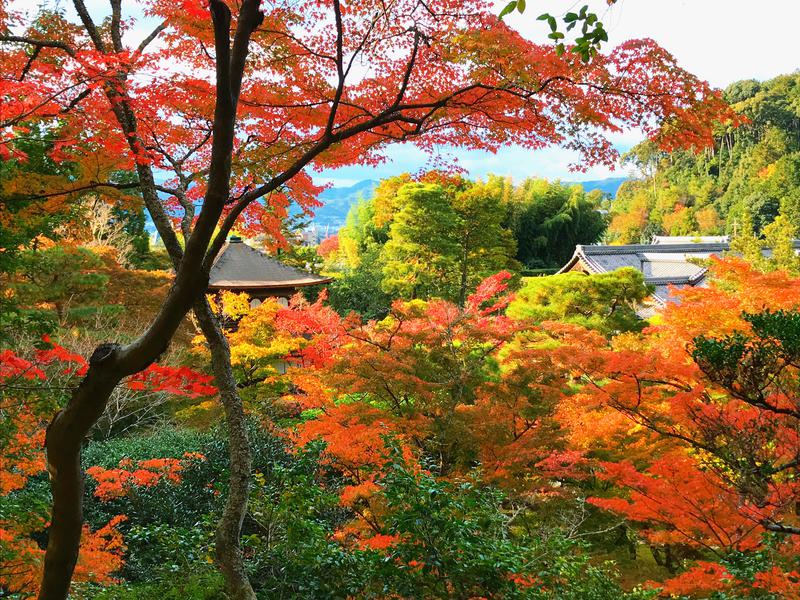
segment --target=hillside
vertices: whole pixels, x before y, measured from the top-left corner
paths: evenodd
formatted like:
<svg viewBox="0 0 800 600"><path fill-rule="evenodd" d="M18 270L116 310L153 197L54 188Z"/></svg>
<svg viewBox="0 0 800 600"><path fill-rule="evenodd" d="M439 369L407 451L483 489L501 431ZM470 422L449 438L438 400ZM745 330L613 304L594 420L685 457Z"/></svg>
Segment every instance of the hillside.
<svg viewBox="0 0 800 600"><path fill-rule="evenodd" d="M314 224L321 229L329 228L334 231L338 230L344 223L351 206L360 200L370 198L379 182L371 179L365 179L351 186L343 187L332 187L325 190L318 197L325 204L315 211Z"/></svg>
<svg viewBox="0 0 800 600"><path fill-rule="evenodd" d="M628 164L637 168L642 176L621 186L612 207L612 218L609 230L609 238L620 243L647 242L654 235L703 235L732 234L751 218L756 234L783 213L795 227L800 227L800 72L761 82L749 80L736 82L724 90L725 98L743 119L741 126L717 125L714 146L700 153L685 150L668 153L660 151L652 143L644 142L633 148L625 158Z"/></svg>

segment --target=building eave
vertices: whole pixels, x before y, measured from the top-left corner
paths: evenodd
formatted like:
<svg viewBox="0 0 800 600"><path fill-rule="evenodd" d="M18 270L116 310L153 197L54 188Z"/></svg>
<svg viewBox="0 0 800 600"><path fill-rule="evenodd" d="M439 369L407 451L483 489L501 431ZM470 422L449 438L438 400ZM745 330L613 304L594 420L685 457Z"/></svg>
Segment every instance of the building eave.
<svg viewBox="0 0 800 600"><path fill-rule="evenodd" d="M302 281L264 282L252 283L254 282L232 281L219 281L213 284L209 284L208 290L263 290L304 287L327 284L332 282L334 278L323 278L318 280Z"/></svg>

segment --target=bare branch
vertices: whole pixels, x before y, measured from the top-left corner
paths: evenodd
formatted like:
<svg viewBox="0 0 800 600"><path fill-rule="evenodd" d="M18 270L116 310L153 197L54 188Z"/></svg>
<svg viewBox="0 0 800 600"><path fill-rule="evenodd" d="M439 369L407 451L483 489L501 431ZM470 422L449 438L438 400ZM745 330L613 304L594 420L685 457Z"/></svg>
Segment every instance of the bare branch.
<svg viewBox="0 0 800 600"><path fill-rule="evenodd" d="M343 62L343 27L340 0L333 0L333 6L337 31L336 40L336 57L335 61L336 65L338 81L336 91L332 103L325 131L325 135L330 135L333 129L339 104L343 94L345 83L345 76Z"/></svg>
<svg viewBox="0 0 800 600"><path fill-rule="evenodd" d="M166 29L167 24L165 20L155 28L139 45L136 49L134 53L134 57L137 57L142 54L149 44L153 42L164 29Z"/></svg>
<svg viewBox="0 0 800 600"><path fill-rule="evenodd" d="M25 199L43 199L67 195L100 188L110 188L118 190L125 190L138 188L140 186L139 182L122 183L106 182L94 182L84 185L56 192L45 193L25 195Z"/></svg>
<svg viewBox="0 0 800 600"><path fill-rule="evenodd" d="M98 51L105 53L106 51L106 46L99 31L91 18L83 0L72 0L75 8L87 33Z"/></svg>
<svg viewBox="0 0 800 600"><path fill-rule="evenodd" d="M114 51L118 53L123 51L122 35L121 28L121 0L109 0L112 8L111 29L111 35Z"/></svg>
<svg viewBox="0 0 800 600"><path fill-rule="evenodd" d="M41 48L56 48L62 50L71 56L75 57L75 50L65 43L51 40L41 40L24 36L4 35L0 37L0 42L17 43L22 43L35 46Z"/></svg>
<svg viewBox="0 0 800 600"><path fill-rule="evenodd" d="M42 46L36 46L33 52L29 58L21 73L19 80L21 82L24 80L32 65L38 56L42 49Z"/></svg>

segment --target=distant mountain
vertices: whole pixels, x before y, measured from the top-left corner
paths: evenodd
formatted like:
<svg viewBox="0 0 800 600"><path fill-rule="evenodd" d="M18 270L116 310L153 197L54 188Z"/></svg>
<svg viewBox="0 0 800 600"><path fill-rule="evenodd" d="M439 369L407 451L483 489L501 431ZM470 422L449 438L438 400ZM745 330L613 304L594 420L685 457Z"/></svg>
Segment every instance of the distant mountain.
<svg viewBox="0 0 800 600"><path fill-rule="evenodd" d="M379 183L377 180L367 179L359 181L352 186L328 188L320 194L319 199L325 204L316 210L313 222L322 237L330 233L334 233L343 226L351 206L361 199L370 199ZM580 182L562 182L566 185L581 184L587 192L598 189L614 198L620 185L628 179L627 177L613 177L599 180ZM152 235L156 234L155 227L147 212L145 228Z"/></svg>
<svg viewBox="0 0 800 600"><path fill-rule="evenodd" d="M606 179L578 182L562 182L566 185L572 185L577 184L583 186L586 192L590 192L594 190L599 190L613 198L615 197L620 186L630 178L628 177L611 177Z"/></svg>
<svg viewBox="0 0 800 600"><path fill-rule="evenodd" d="M379 182L375 180L367 179L347 187L332 187L325 190L319 195L319 199L324 203L322 207L316 209L313 221L319 230L329 228L332 233L344 225L346 218L351 206L361 200L371 198Z"/></svg>
<svg viewBox="0 0 800 600"><path fill-rule="evenodd" d="M318 198L325 204L315 211L314 224L319 231L333 233L343 226L351 206L360 200L371 198L379 181L368 179L347 187L331 187L322 192ZM566 185L582 185L587 192L597 189L613 197L615 196L620 185L628 179L627 177L615 177L598 180L579 182L562 182Z"/></svg>

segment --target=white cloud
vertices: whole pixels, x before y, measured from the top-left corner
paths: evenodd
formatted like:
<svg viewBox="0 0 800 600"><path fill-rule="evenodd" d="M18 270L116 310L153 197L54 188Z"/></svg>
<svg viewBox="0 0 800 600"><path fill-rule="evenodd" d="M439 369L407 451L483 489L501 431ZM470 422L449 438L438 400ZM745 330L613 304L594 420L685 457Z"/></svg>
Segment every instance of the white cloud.
<svg viewBox="0 0 800 600"><path fill-rule="evenodd" d="M318 177L314 176L313 179L315 185L326 185L330 184L334 187L340 188L345 187L351 187L360 181L360 179L351 178L329 177Z"/></svg>
<svg viewBox="0 0 800 600"><path fill-rule="evenodd" d="M795 47L796 25L800 20L800 2L793 0L761 0L756 4L749 0L620 0L610 8L604 0L539 0L529 4L526 14L510 16L508 22L530 39L546 40L546 24L535 20L542 11L560 15L586 2L601 16L610 36L609 45L615 45L631 38L651 37L675 56L681 66L717 87L724 87L737 80L752 78L763 80L799 69ZM531 176L577 180L584 180L625 175L624 169L613 171L603 167L592 168L586 173L572 173L567 167L577 159L574 154L559 148L551 148L532 152L510 146L495 154L473 151L455 151L460 163L472 177L485 177L487 173L510 175L516 179ZM380 167L351 167L322 173L329 177L343 176L352 179L380 178L406 171L416 171L426 166L427 158L420 151L396 145L388 150L389 161ZM611 140L622 153L642 139L640 131L625 131ZM498 13L508 0L495 0Z"/></svg>

